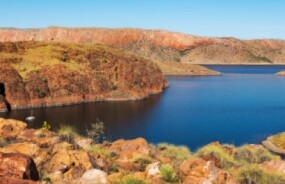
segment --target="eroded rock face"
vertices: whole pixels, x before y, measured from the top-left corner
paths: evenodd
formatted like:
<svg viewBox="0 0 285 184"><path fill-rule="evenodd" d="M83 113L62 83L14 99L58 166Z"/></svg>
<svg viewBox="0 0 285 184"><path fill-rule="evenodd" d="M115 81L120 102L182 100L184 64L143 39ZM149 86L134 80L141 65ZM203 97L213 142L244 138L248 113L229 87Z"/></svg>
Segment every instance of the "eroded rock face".
<svg viewBox="0 0 285 184"><path fill-rule="evenodd" d="M45 106L69 104L78 103L86 101L107 100L132 100L144 98L152 94L160 93L168 85L158 66L152 62L143 58L129 54L115 48L101 45L85 46L81 45L35 42L8 42L6 43L0 43L0 82L6 87L6 99L13 108L17 108L33 106ZM5 98L0 94L0 110L5 110Z"/></svg>
<svg viewBox="0 0 285 184"><path fill-rule="evenodd" d="M229 173L228 173L223 170L218 168L210 161L206 161L202 159L198 158L196 159L192 159L185 161L181 164L179 168L180 174L183 179L182 183L189 184L196 184L207 183L211 184L218 183L226 183L228 184L235 183L232 179Z"/></svg>
<svg viewBox="0 0 285 184"><path fill-rule="evenodd" d="M31 158L19 153L1 153L0 151L0 178L3 177L21 179L35 180L35 181L39 179L39 174L35 164Z"/></svg>

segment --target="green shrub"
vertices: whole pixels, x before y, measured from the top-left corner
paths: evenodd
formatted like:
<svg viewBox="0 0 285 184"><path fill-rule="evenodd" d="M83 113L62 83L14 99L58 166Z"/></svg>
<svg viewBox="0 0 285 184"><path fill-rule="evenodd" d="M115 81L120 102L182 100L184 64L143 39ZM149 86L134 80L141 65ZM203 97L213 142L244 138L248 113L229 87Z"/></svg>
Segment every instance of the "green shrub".
<svg viewBox="0 0 285 184"><path fill-rule="evenodd" d="M218 159L219 161L220 166L225 169L227 169L236 165L238 165L237 163L232 156L225 152L221 147L214 145L206 145L197 151L196 156L201 157L203 157L207 155L212 156Z"/></svg>
<svg viewBox="0 0 285 184"><path fill-rule="evenodd" d="M268 150L264 148L254 149L247 145L241 147L240 147L239 147L234 154L234 158L239 161L244 161L248 163L261 163L265 161L269 161L277 158L275 156L268 151Z"/></svg>
<svg viewBox="0 0 285 184"><path fill-rule="evenodd" d="M99 145L94 144L87 150L89 151L97 154L102 156L106 156L107 155L106 150Z"/></svg>
<svg viewBox="0 0 285 184"><path fill-rule="evenodd" d="M127 176L123 177L123 178L119 180L114 182L116 184L145 184L145 181L142 180L133 176Z"/></svg>
<svg viewBox="0 0 285 184"><path fill-rule="evenodd" d="M160 166L160 170L163 180L166 180L164 181L174 183L178 181L178 177L174 170L172 166L168 164L164 164Z"/></svg>
<svg viewBox="0 0 285 184"><path fill-rule="evenodd" d="M119 172L119 169L117 165L111 165L111 167L109 169L110 172Z"/></svg>
<svg viewBox="0 0 285 184"><path fill-rule="evenodd" d="M74 139L77 135L78 137L78 135L75 130L75 128L69 125L61 125L57 132L58 132L58 133L63 141L68 141L66 142L73 143L74 141Z"/></svg>
<svg viewBox="0 0 285 184"><path fill-rule="evenodd" d="M48 130L51 128L51 125L47 123L49 122L45 121L44 120L42 127L43 129Z"/></svg>
<svg viewBox="0 0 285 184"><path fill-rule="evenodd" d="M191 153L189 149L185 146L176 146L172 144L163 143L159 143L157 147L162 151L162 155L166 157L169 157L174 158L180 160L186 160L190 158L191 157Z"/></svg>
<svg viewBox="0 0 285 184"><path fill-rule="evenodd" d="M97 122L91 124L90 128L87 128L86 131L88 136L92 139L93 139L94 143L96 143L100 142L101 139L102 141L104 134L104 129L105 131L104 123L102 121L98 120L97 121Z"/></svg>
<svg viewBox="0 0 285 184"><path fill-rule="evenodd" d="M0 147L5 147L3 146L7 145L7 141L3 138L0 138Z"/></svg>
<svg viewBox="0 0 285 184"><path fill-rule="evenodd" d="M277 173L269 172L264 171L260 166L253 164L255 165L246 165L242 168L241 169L238 174L238 181L243 184L281 184L285 183L285 176L281 174Z"/></svg>
<svg viewBox="0 0 285 184"><path fill-rule="evenodd" d="M135 163L136 163L140 164L141 170L142 171L144 171L147 165L151 164L152 162L149 158L139 157L136 158L132 161Z"/></svg>

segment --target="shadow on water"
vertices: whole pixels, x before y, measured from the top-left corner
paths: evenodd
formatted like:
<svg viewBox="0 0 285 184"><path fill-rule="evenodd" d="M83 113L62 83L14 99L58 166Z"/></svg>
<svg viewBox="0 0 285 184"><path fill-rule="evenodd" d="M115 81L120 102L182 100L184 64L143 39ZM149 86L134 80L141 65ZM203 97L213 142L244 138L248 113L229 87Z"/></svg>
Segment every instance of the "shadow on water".
<svg viewBox="0 0 285 184"><path fill-rule="evenodd" d="M161 95L154 95L150 97L141 101L137 101L103 102L96 102L84 103L76 105L59 107L39 108L33 109L33 115L37 118L32 122L28 122L28 126L34 128L41 128L43 121L47 121L51 126L53 130L57 130L61 124L72 125L80 134L85 135L86 133L86 126L91 123L96 122L98 119L104 122L106 130L106 137L108 140L112 140L120 138L135 138L139 133L137 132L143 132L148 123L147 121L144 121L149 114L155 109L160 100ZM15 110L9 113L4 113L0 115L5 118L15 118L24 121L26 117L30 116L30 109L23 109L21 110Z"/></svg>

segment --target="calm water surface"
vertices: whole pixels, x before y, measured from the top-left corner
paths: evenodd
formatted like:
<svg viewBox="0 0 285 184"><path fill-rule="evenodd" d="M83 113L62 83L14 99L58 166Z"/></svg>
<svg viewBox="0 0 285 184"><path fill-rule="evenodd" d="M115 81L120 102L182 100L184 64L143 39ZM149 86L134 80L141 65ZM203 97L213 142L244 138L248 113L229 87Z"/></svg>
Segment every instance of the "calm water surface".
<svg viewBox="0 0 285 184"><path fill-rule="evenodd" d="M105 122L107 139L112 140L120 138L129 138L144 137L150 142L156 143L161 142L168 142L176 144L183 144L188 146L193 150L212 141L218 141L238 145L246 143L260 143L265 137L285 130L285 78L274 76L275 73L285 68L285 66L211 66L211 68L223 72L224 76L204 77L167 77L170 87L162 95L156 95L142 101L128 102L104 102L88 103L70 106L33 109L32 112L36 119L33 123L29 123L29 127L41 127L42 121L47 120L55 130L61 124L70 124L77 128L80 133L84 135L86 125L90 123L95 122L97 118ZM12 118L23 120L31 114L31 110L15 110L8 114L2 113L0 116L7 118Z"/></svg>

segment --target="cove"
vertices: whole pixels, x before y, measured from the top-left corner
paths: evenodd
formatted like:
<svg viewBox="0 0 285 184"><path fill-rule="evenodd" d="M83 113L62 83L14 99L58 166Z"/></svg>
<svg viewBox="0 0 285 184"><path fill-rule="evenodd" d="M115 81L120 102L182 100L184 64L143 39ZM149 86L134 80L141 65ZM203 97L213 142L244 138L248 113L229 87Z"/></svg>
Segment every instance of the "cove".
<svg viewBox="0 0 285 184"><path fill-rule="evenodd" d="M285 66L232 66L215 65L206 67L225 73L220 76L196 77L167 77L170 87L163 93L159 95L155 95L141 101L119 102L95 102L69 106L18 110L14 110L9 113L0 113L0 116L6 118L12 118L24 121L26 117L32 113L36 118L32 123L28 123L29 127L40 128L43 121L48 121L54 130L58 128L60 124L69 124L75 127L79 133L85 134L86 125L100 119L105 123L106 131L106 139L111 141L121 138L129 139L139 137L143 137L153 143L166 142L180 145L180 144L189 146L192 150L214 141L238 145L249 143L259 143L269 135L285 131L285 78L276 76L274 74L284 69Z"/></svg>

